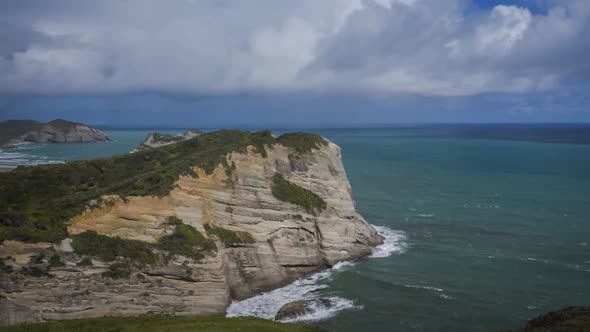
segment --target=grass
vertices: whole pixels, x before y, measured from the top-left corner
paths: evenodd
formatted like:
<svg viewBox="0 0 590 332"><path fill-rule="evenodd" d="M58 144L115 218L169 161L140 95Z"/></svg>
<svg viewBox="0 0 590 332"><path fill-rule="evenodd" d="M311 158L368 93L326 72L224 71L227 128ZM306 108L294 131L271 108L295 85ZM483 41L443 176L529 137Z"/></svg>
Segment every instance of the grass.
<svg viewBox="0 0 590 332"><path fill-rule="evenodd" d="M186 332L190 331L211 332L321 332L319 328L302 325L286 324L250 317L238 318L227 318L218 316L206 317L181 317L159 316L139 316L135 317L111 317L60 321L38 324L9 327L0 327L0 332L104 332L108 331L129 332L141 331L146 332Z"/></svg>
<svg viewBox="0 0 590 332"><path fill-rule="evenodd" d="M226 248L230 247L234 247L241 244L248 243L254 243L255 240L250 233L241 231L233 231L219 227L213 226L206 224L204 226L208 234L216 236L223 243Z"/></svg>
<svg viewBox="0 0 590 332"><path fill-rule="evenodd" d="M197 176L191 169L197 165L209 174L220 164L226 165L226 172L231 173L232 167L225 162L227 154L234 151L245 152L248 146L254 146L259 153L266 157L265 147L277 143L285 145L300 153L304 153L326 142L320 136L302 133L285 134L275 139L269 130L253 133L234 130L223 130L215 132L204 134L189 140L158 148L144 150L136 153L86 161L73 161L57 165L45 165L33 167L20 167L10 172L0 173L0 242L10 239L26 242L57 242L68 236L65 222L84 211L91 200L97 200L104 195L117 195L121 197L140 196L163 196L169 193L180 176Z"/></svg>
<svg viewBox="0 0 590 332"><path fill-rule="evenodd" d="M288 181L280 174L276 173L273 178L271 190L274 197L280 200L301 206L311 213L315 209L324 210L328 205L319 196L312 192L296 185Z"/></svg>

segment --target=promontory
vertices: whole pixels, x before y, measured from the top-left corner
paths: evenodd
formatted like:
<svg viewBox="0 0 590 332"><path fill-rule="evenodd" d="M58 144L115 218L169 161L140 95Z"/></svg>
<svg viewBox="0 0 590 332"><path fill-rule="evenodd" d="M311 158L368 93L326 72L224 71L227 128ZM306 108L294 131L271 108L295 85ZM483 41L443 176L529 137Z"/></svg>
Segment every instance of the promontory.
<svg viewBox="0 0 590 332"><path fill-rule="evenodd" d="M67 162L63 164L18 168L9 173L0 174L0 326L65 319L148 314L199 316L223 314L232 300L246 298L331 266L340 261L358 259L371 254L373 248L384 240L356 211L351 189L341 159L341 148L323 137L306 133L290 133L275 137L270 131L250 132L223 130L204 134L166 146L144 149L135 153L96 160Z"/></svg>
<svg viewBox="0 0 590 332"><path fill-rule="evenodd" d="M61 119L57 119L46 123L30 120L8 120L0 122L0 148L14 148L16 144L25 142L44 143L56 143L93 142L110 141L109 137L99 130L86 125Z"/></svg>

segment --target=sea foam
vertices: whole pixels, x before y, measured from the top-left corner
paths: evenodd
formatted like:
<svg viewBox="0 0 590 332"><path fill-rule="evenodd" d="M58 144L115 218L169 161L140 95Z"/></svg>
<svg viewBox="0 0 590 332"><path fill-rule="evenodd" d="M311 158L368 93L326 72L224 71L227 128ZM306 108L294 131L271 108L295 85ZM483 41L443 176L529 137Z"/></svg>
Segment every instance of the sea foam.
<svg viewBox="0 0 590 332"><path fill-rule="evenodd" d="M226 313L227 317L252 316L272 320L283 305L294 301L305 300L312 300L311 304L307 308L306 313L298 317L282 320L286 322L306 322L323 320L334 316L340 312L346 310L362 309L362 306L349 299L335 296L322 296L319 291L330 287L326 284L336 273L348 270L354 267L356 263L346 261L335 264L331 269L313 274L305 278L299 279L288 285L268 292L262 293L246 300L232 302ZM402 253L406 247L405 242L406 237L403 232L390 229L384 226L374 226L380 235L384 237L384 243L374 249L372 258L382 258L390 256L395 253ZM331 305L327 306L320 301L313 301L321 298L328 299Z"/></svg>

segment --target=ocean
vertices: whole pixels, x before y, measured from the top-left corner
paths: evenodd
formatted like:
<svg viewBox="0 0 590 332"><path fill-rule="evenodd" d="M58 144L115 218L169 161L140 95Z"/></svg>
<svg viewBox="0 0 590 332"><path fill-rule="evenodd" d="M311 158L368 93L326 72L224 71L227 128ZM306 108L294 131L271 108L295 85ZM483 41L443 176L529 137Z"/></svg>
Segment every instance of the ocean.
<svg viewBox="0 0 590 332"><path fill-rule="evenodd" d="M355 263L343 263L282 288L233 304L228 310L228 316L253 315L270 319L284 303L300 299L331 298L336 305L329 308L318 306L297 321L318 325L333 331L493 331L519 327L538 314L570 305L590 305L590 126L578 125L437 125L414 127L308 130L322 135L341 146L344 164L352 186L357 209L387 240L371 257ZM110 143L54 145L26 144L15 150L0 151L0 164L33 164L102 157L129 152L148 134L147 130L105 130L115 141Z"/></svg>

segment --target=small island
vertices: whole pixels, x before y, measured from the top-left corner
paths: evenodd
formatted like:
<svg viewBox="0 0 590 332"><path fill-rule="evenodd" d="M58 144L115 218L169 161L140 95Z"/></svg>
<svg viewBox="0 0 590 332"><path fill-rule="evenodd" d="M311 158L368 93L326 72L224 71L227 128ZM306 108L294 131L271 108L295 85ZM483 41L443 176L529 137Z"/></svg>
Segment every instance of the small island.
<svg viewBox="0 0 590 332"><path fill-rule="evenodd" d="M155 148L172 144L187 140L198 136L204 133L198 130L192 129L188 129L184 133L172 134L164 134L157 132L150 132L147 136L140 144L137 148L130 152L133 153L147 149Z"/></svg>
<svg viewBox="0 0 590 332"><path fill-rule="evenodd" d="M86 125L61 119L58 119L45 123L32 120L7 120L0 123L0 149L7 149L15 148L17 144L28 142L35 143L78 143L111 141L109 137L101 131Z"/></svg>

